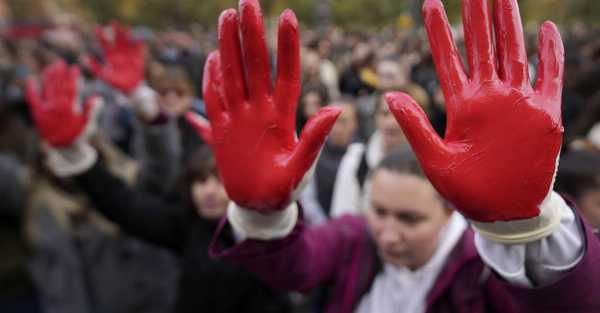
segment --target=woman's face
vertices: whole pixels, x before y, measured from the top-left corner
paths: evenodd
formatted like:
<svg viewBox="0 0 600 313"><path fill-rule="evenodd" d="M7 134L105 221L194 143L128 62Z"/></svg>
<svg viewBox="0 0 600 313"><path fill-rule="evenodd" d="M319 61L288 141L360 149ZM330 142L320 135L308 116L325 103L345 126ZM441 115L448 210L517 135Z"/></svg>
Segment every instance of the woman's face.
<svg viewBox="0 0 600 313"><path fill-rule="evenodd" d="M377 100L380 101L377 111L375 112L375 116L376 128L381 134L383 140L384 148L387 151L393 150L393 148L399 146L405 142L405 138L404 134L402 130L390 111L384 97L381 97Z"/></svg>
<svg viewBox="0 0 600 313"><path fill-rule="evenodd" d="M385 262L398 266L403 266L414 270L419 268L428 262L435 252L438 246L440 233L446 224L451 214L428 180L414 175L399 173L384 169L379 169L374 174L372 181L370 200L371 207L367 210L367 221L381 257Z"/></svg>
<svg viewBox="0 0 600 313"><path fill-rule="evenodd" d="M218 178L214 176L209 176L205 181L195 181L191 187L191 198L198 214L207 219L219 219L225 215L229 201L229 199L223 186Z"/></svg>

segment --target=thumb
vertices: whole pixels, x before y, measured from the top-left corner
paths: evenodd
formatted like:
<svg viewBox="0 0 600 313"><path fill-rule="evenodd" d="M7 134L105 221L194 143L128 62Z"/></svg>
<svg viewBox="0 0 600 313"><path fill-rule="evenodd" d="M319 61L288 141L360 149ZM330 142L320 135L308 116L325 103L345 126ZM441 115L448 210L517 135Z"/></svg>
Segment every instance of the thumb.
<svg viewBox="0 0 600 313"><path fill-rule="evenodd" d="M309 120L303 129L298 143L292 152L290 159L290 165L297 170L298 177L303 177L304 173L311 167L318 155L322 145L342 110L340 107L329 106L321 109L318 113Z"/></svg>
<svg viewBox="0 0 600 313"><path fill-rule="evenodd" d="M448 150L446 145L433 128L430 123L428 118L423 110L411 96L401 92L392 92L385 95L390 110L399 124L421 163L422 167L426 163L445 158Z"/></svg>
<svg viewBox="0 0 600 313"><path fill-rule="evenodd" d="M209 145L213 145L213 136L212 129L208 120L199 114L192 111L188 111L185 116L186 120L192 125L202 139Z"/></svg>

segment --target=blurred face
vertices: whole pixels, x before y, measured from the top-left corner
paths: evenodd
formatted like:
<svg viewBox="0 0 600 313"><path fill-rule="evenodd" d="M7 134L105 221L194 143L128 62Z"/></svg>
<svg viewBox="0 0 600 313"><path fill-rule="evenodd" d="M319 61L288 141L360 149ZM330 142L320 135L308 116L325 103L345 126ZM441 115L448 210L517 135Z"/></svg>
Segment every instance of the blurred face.
<svg viewBox="0 0 600 313"><path fill-rule="evenodd" d="M378 101L380 101L375 117L376 126L377 130L381 133L383 141L384 149L387 152L400 145L405 142L405 137L400 127L390 111L384 97L380 97Z"/></svg>
<svg viewBox="0 0 600 313"><path fill-rule="evenodd" d="M430 183L425 179L414 175L398 173L380 168L373 176L370 202L371 206L367 212L367 218L370 230L377 245L379 254L384 261L396 266L403 266L415 270L427 263L436 251L439 241L439 234L447 222L450 216L450 210L445 208L442 201Z"/></svg>
<svg viewBox="0 0 600 313"><path fill-rule="evenodd" d="M343 104L339 106L342 108L342 112L335 123L328 137L330 142L331 143L336 146L346 146L350 144L357 127L356 110L352 104Z"/></svg>
<svg viewBox="0 0 600 313"><path fill-rule="evenodd" d="M405 75L402 70L400 65L398 62L388 61L387 60L379 63L377 67L377 73L379 81L379 90L391 90L396 89L406 84L406 79Z"/></svg>
<svg viewBox="0 0 600 313"><path fill-rule="evenodd" d="M304 117L309 118L313 116L321 109L323 105L322 100L318 93L314 92L309 92L304 95L303 100L303 113Z"/></svg>
<svg viewBox="0 0 600 313"><path fill-rule="evenodd" d="M159 105L163 111L172 116L180 116L187 112L192 105L193 101L193 97L187 89L175 86L166 86L157 88L158 100Z"/></svg>
<svg viewBox="0 0 600 313"><path fill-rule="evenodd" d="M594 190L592 191L588 191L584 193L580 197L578 202L579 206L583 213L586 218L594 228L600 228L600 190Z"/></svg>
<svg viewBox="0 0 600 313"><path fill-rule="evenodd" d="M214 176L209 176L206 180L201 182L199 181L194 182L191 187L191 198L198 214L207 219L218 219L225 215L229 200L229 199L223 186L218 178Z"/></svg>

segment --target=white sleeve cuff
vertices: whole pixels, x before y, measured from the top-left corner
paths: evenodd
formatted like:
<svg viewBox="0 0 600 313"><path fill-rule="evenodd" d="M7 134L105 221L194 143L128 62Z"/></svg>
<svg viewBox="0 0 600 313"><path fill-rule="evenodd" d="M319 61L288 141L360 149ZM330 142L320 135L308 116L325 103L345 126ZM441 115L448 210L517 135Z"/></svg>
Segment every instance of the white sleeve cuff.
<svg viewBox="0 0 600 313"><path fill-rule="evenodd" d="M68 177L80 174L90 169L97 162L97 151L85 142L77 142L66 148L50 148L47 153L45 161L47 166L54 175L61 178Z"/></svg>
<svg viewBox="0 0 600 313"><path fill-rule="evenodd" d="M573 212L561 197L553 192L557 196L553 198L552 204L559 213L560 224L547 236L532 242L519 244L507 244L485 238L476 230L475 243L476 247L483 261L507 281L522 286L530 287L549 284L557 280L565 273L577 265L584 255L584 234L580 228Z"/></svg>
<svg viewBox="0 0 600 313"><path fill-rule="evenodd" d="M255 211L243 208L232 202L230 202L227 213L227 218L232 227L236 237L240 240L248 239L269 240L283 238L290 234L296 225L298 218L298 207L295 201L284 210L265 214L259 213Z"/></svg>

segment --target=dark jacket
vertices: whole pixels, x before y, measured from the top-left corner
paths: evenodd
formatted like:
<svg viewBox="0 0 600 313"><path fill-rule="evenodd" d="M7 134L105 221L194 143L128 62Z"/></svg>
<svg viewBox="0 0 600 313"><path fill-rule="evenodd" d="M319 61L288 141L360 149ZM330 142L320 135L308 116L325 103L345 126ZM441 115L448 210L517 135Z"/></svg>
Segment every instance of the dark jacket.
<svg viewBox="0 0 600 313"><path fill-rule="evenodd" d="M364 218L357 216L345 216L318 227L305 228L300 221L291 234L282 239L270 241L248 240L227 250L217 244L211 248L211 252L244 265L275 287L284 289L307 290L324 283L332 286L326 313L351 313L371 286L378 271L379 261ZM426 299L426 313L505 313L554 312L587 313L600 312L600 298L596 295L600 289L600 243L586 222L579 218L586 242L584 257L572 270L558 281L550 285L536 288L527 288L511 285L495 274L485 275L484 271L486 267L476 251L473 230L467 229L452 251L444 268L437 278ZM224 219L222 229L229 227Z"/></svg>
<svg viewBox="0 0 600 313"><path fill-rule="evenodd" d="M208 255L209 242L216 227L216 222L203 219L197 215L190 205L169 205L159 198L130 188L120 180L109 173L99 161L88 171L76 177L77 182L86 192L103 215L120 226L125 231L132 235L167 248L181 257L182 271L176 308L176 312L212 312L233 313L256 312L289 312L289 306L284 296L277 294L263 284L251 273L225 261L214 261ZM224 244L233 244L231 232L226 232L218 239Z"/></svg>

